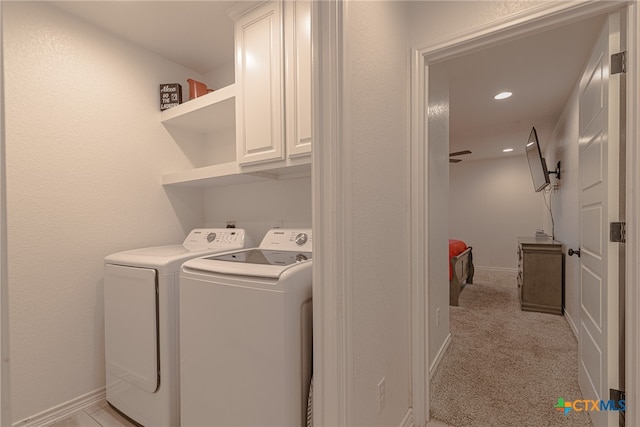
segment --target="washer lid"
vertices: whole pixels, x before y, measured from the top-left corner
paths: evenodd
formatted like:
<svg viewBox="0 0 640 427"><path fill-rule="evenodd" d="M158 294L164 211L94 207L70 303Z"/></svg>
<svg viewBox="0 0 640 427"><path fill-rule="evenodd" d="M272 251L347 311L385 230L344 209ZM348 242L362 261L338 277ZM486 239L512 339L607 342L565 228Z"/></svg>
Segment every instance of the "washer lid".
<svg viewBox="0 0 640 427"><path fill-rule="evenodd" d="M184 268L214 273L275 278L279 278L282 273L292 267L304 263L310 264L312 257L312 252L283 251L254 248L252 249L194 259L185 263Z"/></svg>

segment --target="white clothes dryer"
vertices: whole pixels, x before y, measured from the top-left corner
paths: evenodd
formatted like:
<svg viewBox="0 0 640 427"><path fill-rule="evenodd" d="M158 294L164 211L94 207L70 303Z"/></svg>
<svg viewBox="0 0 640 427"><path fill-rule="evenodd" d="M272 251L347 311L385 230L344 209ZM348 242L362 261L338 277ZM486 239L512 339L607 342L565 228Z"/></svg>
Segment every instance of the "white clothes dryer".
<svg viewBox="0 0 640 427"><path fill-rule="evenodd" d="M311 230L273 229L266 234L258 248L193 259L183 264L180 280L181 423L184 427L275 426L303 426L306 422L306 405L312 369L312 237Z"/></svg>
<svg viewBox="0 0 640 427"><path fill-rule="evenodd" d="M179 366L178 287L180 266L185 261L195 257L245 248L246 237L244 229L193 229L182 244L138 249L113 254L105 257L104 280L105 348L106 370L106 398L110 405L132 420L144 426L154 427L179 425Z"/></svg>

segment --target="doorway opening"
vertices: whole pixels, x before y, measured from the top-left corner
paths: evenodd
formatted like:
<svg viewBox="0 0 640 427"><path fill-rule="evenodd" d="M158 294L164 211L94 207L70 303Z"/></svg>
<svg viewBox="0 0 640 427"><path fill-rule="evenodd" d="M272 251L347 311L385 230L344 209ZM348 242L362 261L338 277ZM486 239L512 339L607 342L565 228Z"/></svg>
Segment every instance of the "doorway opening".
<svg viewBox="0 0 640 427"><path fill-rule="evenodd" d="M452 146L445 149L436 145L432 134L433 122L426 123L424 119L428 97L432 94L434 88L430 85L429 78L438 71L438 65L450 60L466 55L480 54L495 46L508 43L527 35L537 34L581 21L603 16L610 12L612 5L586 5L586 6L569 10L551 10L546 14L538 14L514 24L509 30L499 29L491 29L457 39L449 44L441 44L437 46L416 51L413 60L413 93L418 95L413 102L413 144L414 154L423 155L417 168L412 175L414 182L429 182L433 175L443 171L432 170L438 167L433 161L428 161L436 151L459 151L458 147ZM443 309L432 305L433 298L428 298L424 308L426 314L429 342L426 343L426 358L423 372L428 376L432 367L431 355L439 352L429 347L440 344L432 342L433 335L432 330L436 315ZM425 227L434 216L442 215L442 208L434 208L435 203L430 203L428 198L417 204L416 218L420 218L420 214L425 215ZM432 239L438 240L438 236L434 236L435 231L427 227L424 247L428 247ZM418 395L414 400L414 417L420 421L421 409ZM414 381L419 381L420 367L414 371ZM420 337L414 336L414 344L420 345ZM634 42L628 49L635 51L636 47ZM421 316L414 314L414 324ZM632 330L637 330L637 325L631 325ZM428 260L429 265L438 265ZM633 283L630 276L627 283ZM629 209L635 209L632 203ZM417 258L425 254L416 254ZM428 385L425 393L428 397ZM554 131L552 126L548 132ZM425 277L425 282L431 282ZM414 391L419 389L414 386ZM631 161L631 155L627 161ZM428 412L425 416L428 420ZM466 157L462 164L467 161Z"/></svg>

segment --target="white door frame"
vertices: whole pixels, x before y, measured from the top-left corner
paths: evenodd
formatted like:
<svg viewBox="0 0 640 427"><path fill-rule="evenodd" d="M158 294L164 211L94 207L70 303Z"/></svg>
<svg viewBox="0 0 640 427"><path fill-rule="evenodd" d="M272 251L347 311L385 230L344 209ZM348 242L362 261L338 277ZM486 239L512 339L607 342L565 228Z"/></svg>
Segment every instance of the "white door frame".
<svg viewBox="0 0 640 427"><path fill-rule="evenodd" d="M313 361L314 366L313 393L313 421L315 426L350 426L349 409L351 401L349 374L352 370L350 366L350 314L347 308L351 300L349 292L350 274L349 261L350 250L351 210L349 189L350 175L350 152L345 143L345 121L343 105L345 95L343 89L346 77L344 70L344 21L347 7L345 2L339 0L313 1L312 8L312 171L312 225L314 232L314 248L313 283L318 285L313 285L313 334L314 338Z"/></svg>
<svg viewBox="0 0 640 427"><path fill-rule="evenodd" d="M626 165L626 207L627 229L626 260L626 308L625 357L626 361L625 372L626 398L628 409L626 415L627 425L640 425L640 340L637 336L640 332L640 316L637 309L640 305L640 291L639 286L640 272L639 268L640 258L640 224L637 219L640 215L640 173L637 167L640 163L640 76L640 63L638 55L640 31L640 8L636 2L631 2L628 8L627 29L627 62L628 70L626 78L627 91L626 112L626 148L627 152Z"/></svg>
<svg viewBox="0 0 640 427"><path fill-rule="evenodd" d="M429 419L428 316L426 268L418 268L426 260L428 211L428 196L424 196L427 186L428 121L424 120L427 109L429 64L483 47L487 47L524 34L530 34L568 22L628 6L628 58L627 89L631 96L627 97L627 209L627 287L626 291L627 319L626 339L627 373L627 425L640 425L638 386L640 378L640 341L636 336L640 329L640 317L636 313L636 307L640 306L640 293L637 288L638 270L638 255L640 251L640 234L636 219L640 213L640 176L633 165L640 164L640 148L638 144L638 114L640 110L640 98L638 90L638 27L640 23L640 13L635 2L552 2L494 22L466 33L419 48L412 49L411 80L412 107L411 116L411 152L412 156L411 173L412 196L411 211L411 234L416 240L412 245L412 331L413 365L412 369L414 425L424 426Z"/></svg>
<svg viewBox="0 0 640 427"><path fill-rule="evenodd" d="M9 338L7 260L6 186L5 161L5 131L4 86L3 73L0 73L0 425L7 426L11 424L10 409L9 366ZM0 54L0 70L4 70L3 59ZM2 22L2 5L0 2L0 22ZM3 46L3 40L1 30L0 33L0 46Z"/></svg>

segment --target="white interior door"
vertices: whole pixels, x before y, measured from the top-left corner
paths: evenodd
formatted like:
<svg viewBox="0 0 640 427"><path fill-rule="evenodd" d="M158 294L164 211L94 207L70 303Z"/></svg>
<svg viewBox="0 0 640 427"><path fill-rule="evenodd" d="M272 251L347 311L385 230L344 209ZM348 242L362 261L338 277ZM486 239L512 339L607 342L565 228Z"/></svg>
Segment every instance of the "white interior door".
<svg viewBox="0 0 640 427"><path fill-rule="evenodd" d="M609 243L609 223L619 219L618 189L619 185L618 147L619 143L619 112L618 108L619 86L619 76L610 75L610 55L619 51L620 41L620 14L612 14L605 24L580 82L579 119L580 216L581 260L580 270L581 292L581 308L579 354L579 380L584 399L609 401L609 388L617 388L619 363L618 358L618 258L617 243ZM617 425L618 412L613 411L590 411L594 425Z"/></svg>

